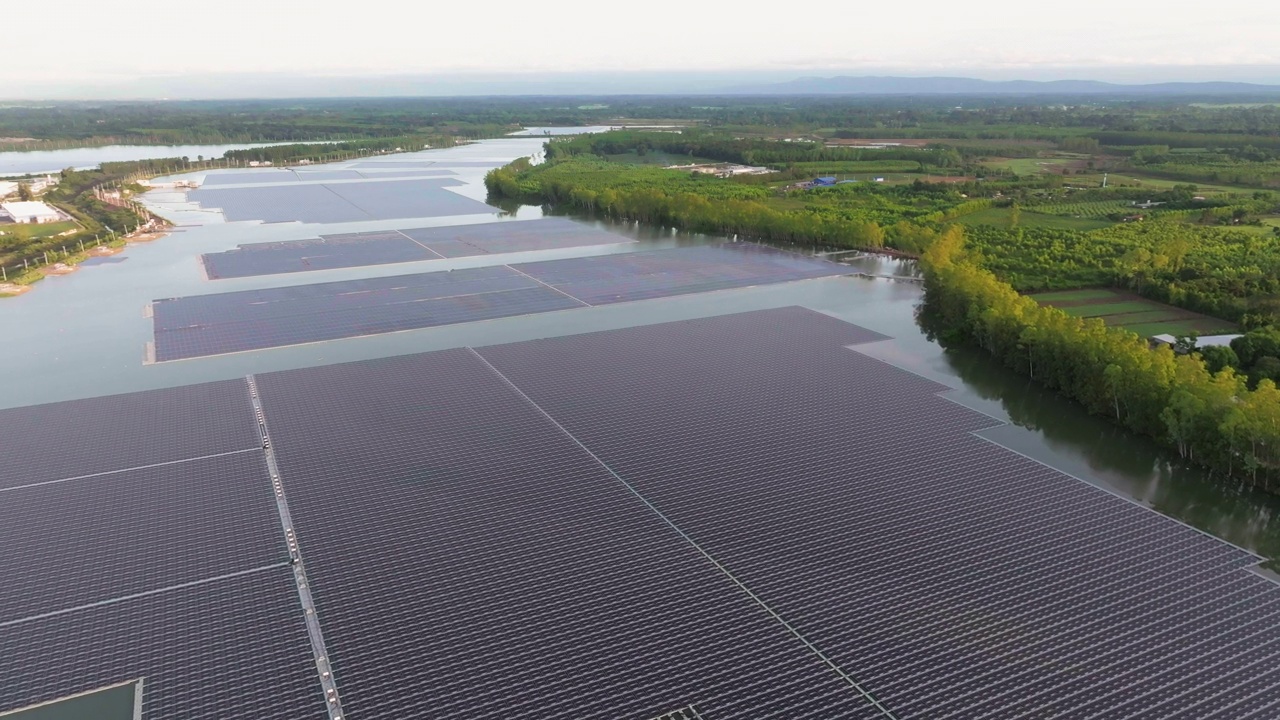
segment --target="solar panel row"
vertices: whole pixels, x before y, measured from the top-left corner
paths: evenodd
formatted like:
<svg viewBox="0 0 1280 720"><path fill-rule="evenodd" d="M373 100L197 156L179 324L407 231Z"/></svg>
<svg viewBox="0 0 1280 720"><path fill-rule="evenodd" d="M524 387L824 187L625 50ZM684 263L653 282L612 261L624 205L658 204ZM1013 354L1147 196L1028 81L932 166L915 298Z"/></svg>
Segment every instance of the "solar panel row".
<svg viewBox="0 0 1280 720"><path fill-rule="evenodd" d="M357 169L407 168L424 167L465 168L475 167L480 168L499 167L508 163L502 160L466 161L452 160L442 158L431 160L406 161L374 160L356 163L350 166Z"/></svg>
<svg viewBox="0 0 1280 720"><path fill-rule="evenodd" d="M4 442L0 442L0 567L6 590L0 593L0 673L4 678L0 712L56 699L114 683L142 678L144 720L235 717L284 718L318 716L324 708L261 445L245 382L239 380L1 411Z"/></svg>
<svg viewBox="0 0 1280 720"><path fill-rule="evenodd" d="M429 260L442 257L461 257L488 254L630 242L634 240L559 218L523 221L322 236L318 239L240 245L237 249L201 256L209 278L217 279Z"/></svg>
<svg viewBox="0 0 1280 720"><path fill-rule="evenodd" d="M506 267L486 267L450 271L191 297L157 302L153 306L157 362L374 334L579 307L580 303Z"/></svg>
<svg viewBox="0 0 1280 720"><path fill-rule="evenodd" d="M739 243L619 254L507 266L469 269L160 300L153 302L156 360L165 361L565 309L586 304L603 304L851 273L852 268L750 244Z"/></svg>
<svg viewBox="0 0 1280 720"><path fill-rule="evenodd" d="M733 243L588 257L513 265L517 269L588 304L597 305L735 288L852 273L852 268L751 243Z"/></svg>
<svg viewBox="0 0 1280 720"><path fill-rule="evenodd" d="M845 348L883 336L798 307L467 350L455 350L260 375L256 381L334 671L349 717L800 718L1267 718L1280 704L1280 588L1245 569L1257 558L981 439L993 420L936 396L944 387ZM0 546L19 548L17 559L0 555L0 571L22 590L0 599L0 657L7 683L1 710L145 675L145 718L321 718L323 703L265 469L243 381L14 410L0 419L3 429L84 418L85 450L41 465L48 444L38 432L0 446L0 469L29 463L44 485L10 479L0 492ZM158 416L155 427L134 421L97 426L113 412ZM391 290L384 278L364 282L369 293Z"/></svg>
<svg viewBox="0 0 1280 720"><path fill-rule="evenodd" d="M929 718L1240 717L1264 703L1280 703L1280 686L1265 687L1274 672L1267 663L1280 649L1280 588L1241 569L1256 562L1254 557L982 440L971 433L991 421L933 395L928 383L870 358L795 337L809 321L793 313L780 313L751 327L744 316L486 348L478 351L548 413L770 603L900 717ZM1232 678L1215 678L1212 667L1233 668Z"/></svg>
<svg viewBox="0 0 1280 720"><path fill-rule="evenodd" d="M620 483L464 349L256 377L346 712L353 717L650 718L695 700L707 717L874 718L879 713L647 508ZM341 508L341 532L332 528L333 508Z"/></svg>
<svg viewBox="0 0 1280 720"><path fill-rule="evenodd" d="M0 622L38 615L53 609L82 605L286 561L288 556L282 543L261 451L251 450L191 461L3 491L0 495L0 573L7 590L0 595Z"/></svg>
<svg viewBox="0 0 1280 720"><path fill-rule="evenodd" d="M383 172L362 172L355 170L269 170L253 172L225 173L208 174L202 184L205 188L230 185L265 184L341 180L354 180L446 176L457 175L452 170L440 169L397 170Z"/></svg>
<svg viewBox="0 0 1280 720"><path fill-rule="evenodd" d="M410 179L381 182L277 185L248 188L203 188L188 192L188 199L206 208L219 208L228 221L241 221L329 223L474 214L490 214L496 211L490 206L444 189L462 184L452 179Z"/></svg>
<svg viewBox="0 0 1280 720"><path fill-rule="evenodd" d="M0 410L0 424L3 440L0 444L0 488L8 488L77 476L115 471L252 448L260 446L259 437L251 421L252 411L241 381L235 380L22 408Z"/></svg>
<svg viewBox="0 0 1280 720"><path fill-rule="evenodd" d="M142 720L224 720L228 718L293 719L326 717L290 570L287 566L16 624L0 626L0 650L4 672L3 709L22 707L128 679L144 678Z"/></svg>

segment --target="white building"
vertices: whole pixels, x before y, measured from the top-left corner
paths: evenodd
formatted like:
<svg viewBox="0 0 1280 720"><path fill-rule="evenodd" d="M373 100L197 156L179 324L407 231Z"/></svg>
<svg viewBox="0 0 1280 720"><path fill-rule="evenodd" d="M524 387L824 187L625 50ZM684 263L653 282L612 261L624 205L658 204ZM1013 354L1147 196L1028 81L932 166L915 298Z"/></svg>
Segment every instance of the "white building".
<svg viewBox="0 0 1280 720"><path fill-rule="evenodd" d="M15 195L18 191L18 183L10 181L0 181L0 200L10 195Z"/></svg>
<svg viewBox="0 0 1280 720"><path fill-rule="evenodd" d="M61 221L62 217L55 209L42 202L11 202L9 203L0 203L0 211L17 223L49 223Z"/></svg>

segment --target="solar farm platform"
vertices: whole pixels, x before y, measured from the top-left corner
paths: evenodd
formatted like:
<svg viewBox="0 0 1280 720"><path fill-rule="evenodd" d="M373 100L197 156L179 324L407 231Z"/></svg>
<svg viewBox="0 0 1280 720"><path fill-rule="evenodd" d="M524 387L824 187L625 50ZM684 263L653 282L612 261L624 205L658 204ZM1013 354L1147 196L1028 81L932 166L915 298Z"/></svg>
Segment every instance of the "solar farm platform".
<svg viewBox="0 0 1280 720"><path fill-rule="evenodd" d="M95 693L56 703L61 698L125 682L142 681L143 719L291 718L323 717L325 707L255 417L245 380L232 381L0 411L0 569L6 588L0 595L0 713L26 707L13 718L56 718L70 712L105 712L106 700Z"/></svg>
<svg viewBox="0 0 1280 720"><path fill-rule="evenodd" d="M434 259L635 242L630 238L560 218L546 218L536 220L425 228L321 236L317 239L241 245L233 250L202 255L202 263L210 280L419 261Z"/></svg>
<svg viewBox="0 0 1280 720"><path fill-rule="evenodd" d="M298 183L243 188L237 187L207 187L190 191L187 198L205 208L219 208L228 221L331 223L496 213L496 208L445 189L463 184L450 178L421 178L417 179L346 183Z"/></svg>
<svg viewBox="0 0 1280 720"><path fill-rule="evenodd" d="M670 249L366 279L158 300L153 302L154 360L160 362L559 310L747 286L849 274L855 271L846 266L747 243Z"/></svg>
<svg viewBox="0 0 1280 720"><path fill-rule="evenodd" d="M508 163L502 160L463 161L442 158L433 160L407 161L373 160L355 163L349 167L359 170L368 170L388 168L419 168L428 167L451 168L485 168L500 167Z"/></svg>
<svg viewBox="0 0 1280 720"><path fill-rule="evenodd" d="M395 170L387 172L362 172L358 170L285 170L208 174L202 185L209 187L232 185L264 184L348 180L451 176L457 174L449 169Z"/></svg>
<svg viewBox="0 0 1280 720"><path fill-rule="evenodd" d="M240 381L3 412L0 429L78 416L94 447L150 448L134 464L172 468L172 475L122 478L157 489L145 512L157 527L98 531L169 585L109 602L64 608L46 596L44 614L0 623L0 659L16 658L0 711L145 675L146 720L195 717L326 718L292 577L276 564L187 584L165 548L141 552L166 527L182 538L184 501L210 515L188 541L202 548L219 527L242 537L225 553L250 565L273 561L257 497L274 492L298 549L344 717L642 720L1101 718L1258 720L1277 717L1280 691L1280 587L1249 570L1258 557L982 439L998 422L938 396L945 387L850 349L884 336L802 308L792 307L504 345L451 350L265 374ZM129 590L104 581L98 562L40 541L21 554L50 553L49 576L86 597ZM119 514L112 502L50 495L30 522L97 528L84 513ZM72 492L112 476L85 450L77 478L37 484L10 479L0 493ZM19 454L0 447L0 468L46 456L39 433L24 436ZM179 452L152 450L200 427L221 428ZM144 415L152 405L159 417L153 425L103 422L124 407ZM229 457L244 465L206 478L185 466ZM225 450L258 431L269 447ZM196 671L207 686L191 691L181 682ZM233 416L235 421L193 420L202 412ZM35 476L65 475L67 459ZM111 576L142 577L120 561Z"/></svg>

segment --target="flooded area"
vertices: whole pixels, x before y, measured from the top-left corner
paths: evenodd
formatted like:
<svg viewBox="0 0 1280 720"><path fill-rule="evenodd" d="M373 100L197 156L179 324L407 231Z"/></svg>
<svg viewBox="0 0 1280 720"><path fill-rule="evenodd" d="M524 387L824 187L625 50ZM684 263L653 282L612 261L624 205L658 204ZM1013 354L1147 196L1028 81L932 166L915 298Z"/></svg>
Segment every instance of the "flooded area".
<svg viewBox="0 0 1280 720"><path fill-rule="evenodd" d="M465 214L333 222L228 222L222 213L176 190L156 190L143 198L150 208L177 224L168 238L127 247L120 255L65 276L49 277L24 296L0 299L0 333L7 339L0 360L0 409L239 377L249 374L466 346L481 346L795 305L807 307L891 336L892 340L860 346L855 350L953 387L947 398L1010 423L981 434L988 439L1268 557L1280 558L1280 498L1210 478L1153 444L1130 435L995 364L974 351L944 349L924 336L914 318L922 294L911 262L880 256L833 256L865 273L564 310L145 365L153 328L148 309L154 300L607 254L726 242L730 238L703 236L621 222L573 219L636 242L448 258L209 280L199 256L233 250L239 245L303 240L320 236L498 222L520 223L544 217L541 207L479 208L486 195L482 180L489 167L540 151L544 128L529 128L526 136L484 141L459 147L387 157L387 161L449 171L452 184L439 190L474 201ZM325 170L348 171L360 161L331 165ZM177 154L220 154L215 148ZM377 179L361 185L398 182ZM181 178L204 180L203 173Z"/></svg>

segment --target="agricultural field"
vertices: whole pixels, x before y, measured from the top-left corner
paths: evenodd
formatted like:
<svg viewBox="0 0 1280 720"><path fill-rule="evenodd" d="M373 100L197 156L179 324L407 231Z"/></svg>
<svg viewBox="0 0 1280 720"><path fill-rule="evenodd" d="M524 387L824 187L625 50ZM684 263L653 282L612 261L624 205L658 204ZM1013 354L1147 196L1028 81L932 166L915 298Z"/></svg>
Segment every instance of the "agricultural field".
<svg viewBox="0 0 1280 720"><path fill-rule="evenodd" d="M1123 291L1096 288L1031 294L1030 296L1042 305L1057 307L1072 316L1101 319L1109 326L1122 327L1144 337L1162 334L1182 335L1194 332L1203 335L1237 333L1237 327L1229 322L1150 300Z"/></svg>
<svg viewBox="0 0 1280 720"><path fill-rule="evenodd" d="M1075 217L1037 212L1024 209L1020 213L1018 226L1033 228L1048 228L1087 231L1109 227L1115 224L1105 218L1087 217ZM1010 227L1010 208L989 208L957 218L958 223L968 226L989 225L997 227Z"/></svg>
<svg viewBox="0 0 1280 720"><path fill-rule="evenodd" d="M1025 209L1037 213L1082 218L1105 218L1110 215L1125 213L1138 213L1143 211L1134 208L1132 202L1128 200L1103 200L1099 201L1075 202L1059 202L1042 205L1031 206Z"/></svg>

